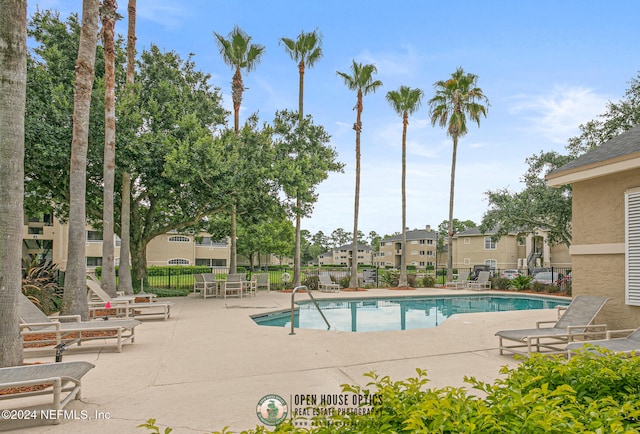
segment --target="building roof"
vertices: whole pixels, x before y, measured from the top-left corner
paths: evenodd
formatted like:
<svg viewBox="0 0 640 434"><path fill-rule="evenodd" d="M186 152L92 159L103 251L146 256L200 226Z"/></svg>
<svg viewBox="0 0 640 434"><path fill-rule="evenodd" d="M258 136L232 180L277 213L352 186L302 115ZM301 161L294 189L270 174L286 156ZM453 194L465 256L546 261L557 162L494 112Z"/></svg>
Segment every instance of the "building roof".
<svg viewBox="0 0 640 434"><path fill-rule="evenodd" d="M627 170L635 169L640 167L640 124L628 130L548 174L546 178L548 185L555 187Z"/></svg>
<svg viewBox="0 0 640 434"><path fill-rule="evenodd" d="M435 231L429 231L425 229L416 229L414 230L410 230L406 231L406 236L407 240L431 239L436 240L439 234ZM387 236L381 240L385 242L396 241L402 241L402 234L397 234L395 235Z"/></svg>
<svg viewBox="0 0 640 434"><path fill-rule="evenodd" d="M353 246L353 243L348 243L350 244L345 244L341 246L336 247L332 250L351 250ZM371 248L368 244L360 243L357 245L358 249L371 250Z"/></svg>

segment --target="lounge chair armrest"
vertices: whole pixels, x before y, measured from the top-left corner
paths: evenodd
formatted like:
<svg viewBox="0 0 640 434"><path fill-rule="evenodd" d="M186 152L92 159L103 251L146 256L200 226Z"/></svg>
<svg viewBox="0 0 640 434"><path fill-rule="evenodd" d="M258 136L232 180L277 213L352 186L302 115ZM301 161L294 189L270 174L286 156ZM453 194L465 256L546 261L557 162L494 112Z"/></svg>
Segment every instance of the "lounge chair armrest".
<svg viewBox="0 0 640 434"><path fill-rule="evenodd" d="M61 323L57 321L48 321L50 322L34 323L22 323L19 325L21 329L28 329L32 327L55 327L56 331L60 329L60 325ZM32 332L36 333L40 333L47 332L50 330L46 330L40 329Z"/></svg>
<svg viewBox="0 0 640 434"><path fill-rule="evenodd" d="M81 316L79 315L58 315L48 317L54 320L62 320L60 319L68 320L72 320L75 322L81 322Z"/></svg>
<svg viewBox="0 0 640 434"><path fill-rule="evenodd" d="M539 326L541 325L544 324L554 324L558 322L555 320L545 320L543 321L537 321L536 324L536 328L543 328Z"/></svg>
<svg viewBox="0 0 640 434"><path fill-rule="evenodd" d="M620 330L610 330L606 332L606 339L610 339L614 336L622 335L622 337L625 337L638 329L622 329Z"/></svg>
<svg viewBox="0 0 640 434"><path fill-rule="evenodd" d="M567 329L568 334L573 337L578 336L588 336L592 338L595 335L600 335L604 338L606 334L607 330L607 324L601 325L580 325L568 326ZM580 330L576 331L573 330Z"/></svg>

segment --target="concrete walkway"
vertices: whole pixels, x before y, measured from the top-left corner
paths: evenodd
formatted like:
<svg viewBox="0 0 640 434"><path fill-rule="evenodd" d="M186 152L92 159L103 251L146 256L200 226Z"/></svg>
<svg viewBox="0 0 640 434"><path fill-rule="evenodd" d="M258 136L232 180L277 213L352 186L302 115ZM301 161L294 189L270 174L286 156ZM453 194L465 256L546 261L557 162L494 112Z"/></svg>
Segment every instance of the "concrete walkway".
<svg viewBox="0 0 640 434"><path fill-rule="evenodd" d="M486 382L499 378L499 368L505 365L517 366L512 357L498 355L495 332L502 329L535 327L535 321L558 318L555 310L546 310L455 315L436 328L404 331L355 333L317 330L297 330L292 337L287 328L257 326L249 315L290 308L291 293L261 292L251 298L203 299L194 295L172 299L174 304L169 321L146 319L136 330L136 341L119 353L109 348L100 349L91 343L67 350L63 360L86 360L97 366L83 378L82 400L69 403L66 409L76 411L66 414L58 426L42 420L0 421L0 431L39 433L147 433L136 426L154 417L160 427L171 426L175 433L207 433L228 426L234 431L251 428L260 423L256 413L258 401L266 395L275 394L285 398L291 408L296 396L338 394L345 383L365 386L369 379L362 375L370 370L397 380L415 376L416 368L427 369L431 387L464 386L463 376L473 376ZM366 292L314 293L317 298L337 298L460 294L464 292L439 289L418 289L414 291L395 291L375 289ZM37 409L50 401L49 396L0 401L0 409ZM53 362L53 354L24 360L28 362ZM296 294L296 300L308 299L307 294Z"/></svg>

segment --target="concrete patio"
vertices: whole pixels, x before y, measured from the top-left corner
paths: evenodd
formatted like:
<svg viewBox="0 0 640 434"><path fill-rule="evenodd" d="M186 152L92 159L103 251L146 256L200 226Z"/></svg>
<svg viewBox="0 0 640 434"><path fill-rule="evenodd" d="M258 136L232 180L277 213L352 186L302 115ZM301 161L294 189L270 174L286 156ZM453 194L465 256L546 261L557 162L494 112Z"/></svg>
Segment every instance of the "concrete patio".
<svg viewBox="0 0 640 434"><path fill-rule="evenodd" d="M502 329L535 327L535 321L558 318L555 310L546 310L454 315L436 328L402 331L357 333L298 329L292 337L288 328L257 326L249 315L290 308L291 293L261 292L255 297L216 299L191 296L171 299L174 303L169 321L146 319L136 330L136 341L118 353L108 348L100 349L91 343L65 351L64 360L85 360L97 366L83 378L82 399L69 404L59 426L43 420L0 421L0 431L39 433L147 433L136 426L154 417L160 427L171 426L175 433L207 433L228 426L234 431L251 428L260 423L256 413L257 402L266 395L275 394L284 398L292 408L291 397L297 395L321 395L341 393L341 383L364 385L370 380L362 375L372 370L396 380L414 376L416 367L427 370L431 387L464 386L463 376L474 376L480 380L491 381L499 377L499 370L503 365L516 366L518 362L511 357L498 355L495 332ZM418 289L414 291L392 291L385 289L374 289L364 292L314 293L315 298L337 298L460 294L468 291L437 289ZM0 402L0 409L38 409L49 403L48 397L34 397ZM54 356L50 353L37 357L29 357L25 362L53 362ZM308 299L307 294L296 294L296 300Z"/></svg>

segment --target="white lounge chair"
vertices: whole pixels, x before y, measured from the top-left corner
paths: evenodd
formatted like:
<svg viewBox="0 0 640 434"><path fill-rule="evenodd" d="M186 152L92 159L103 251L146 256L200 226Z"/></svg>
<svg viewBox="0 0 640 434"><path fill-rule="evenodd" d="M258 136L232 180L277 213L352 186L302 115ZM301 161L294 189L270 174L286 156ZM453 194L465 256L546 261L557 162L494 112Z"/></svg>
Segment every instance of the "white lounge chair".
<svg viewBox="0 0 640 434"><path fill-rule="evenodd" d="M97 311L95 310L105 309L106 303L109 303L111 308L116 310L116 312L123 312L125 317L151 316L150 315L156 316L161 315L166 321L170 316L170 309L173 303L167 302L161 302L155 301L155 298L150 298L148 302L135 302L135 296L111 297L104 291L96 281L87 279L86 284L89 291L89 296L92 301L90 304L90 310Z"/></svg>
<svg viewBox="0 0 640 434"><path fill-rule="evenodd" d="M468 278L470 273L467 271L468 272L459 273L456 279L450 282L446 282L444 286L448 288L459 289L463 289L467 287L468 282Z"/></svg>
<svg viewBox="0 0 640 434"><path fill-rule="evenodd" d="M217 280L216 275L212 273L204 273L202 275L204 282L203 298L212 297L218 297L220 294L220 286L221 282Z"/></svg>
<svg viewBox="0 0 640 434"><path fill-rule="evenodd" d="M555 323L553 321L540 321L535 324L537 328L513 330L505 330L495 333L499 338L499 350L501 355L505 351L512 353L530 355L533 350L540 352L544 350L552 353L567 354L566 344L577 338L591 337L600 335L604 336L606 332L606 325L592 325L595 317L609 299L608 297L579 295L575 297L561 316L552 327L539 327L543 324ZM507 346L504 341L513 342ZM563 348L558 348L560 344L565 344Z"/></svg>
<svg viewBox="0 0 640 434"><path fill-rule="evenodd" d="M325 274L320 274L319 277L318 290L322 292L336 292L340 291L340 284L334 283L331 279L329 275Z"/></svg>
<svg viewBox="0 0 640 434"><path fill-rule="evenodd" d="M82 361L63 362L20 366L0 368L0 389L15 389L14 393L0 395L1 400L49 394L53 395L53 415L57 417L57 412L62 409L73 399L81 399L81 379L95 365ZM38 385L48 385L44 389L36 389L29 387ZM55 424L60 423L60 418L54 417L51 422ZM26 386L29 390L18 389Z"/></svg>
<svg viewBox="0 0 640 434"><path fill-rule="evenodd" d="M25 296L21 294L18 303L21 330L24 337L31 337L31 340L25 339L25 346L33 345L45 346L45 348L53 350L53 346L63 343L70 344L76 343L79 345L83 342L93 340L106 340L115 339L117 351L121 353L123 345L127 342L133 343L135 339L135 327L142 323L134 319L124 319L81 321L80 315L73 315L48 317ZM114 332L110 335L99 334L97 337L95 332L105 332ZM71 322L60 322L62 320Z"/></svg>
<svg viewBox="0 0 640 434"><path fill-rule="evenodd" d="M574 353L580 350L587 350L590 346L595 347L604 348L615 353L635 353L640 354L640 328L636 329L620 330L612 330L607 332L606 339L602 340L598 340L578 342L573 342L567 345L568 354L569 358ZM613 336L624 334L628 336L620 338L613 338Z"/></svg>
<svg viewBox="0 0 640 434"><path fill-rule="evenodd" d="M475 281L468 281L466 287L470 289L477 290L490 289L491 287L490 276L490 272L486 271L480 271L478 275L478 279Z"/></svg>

